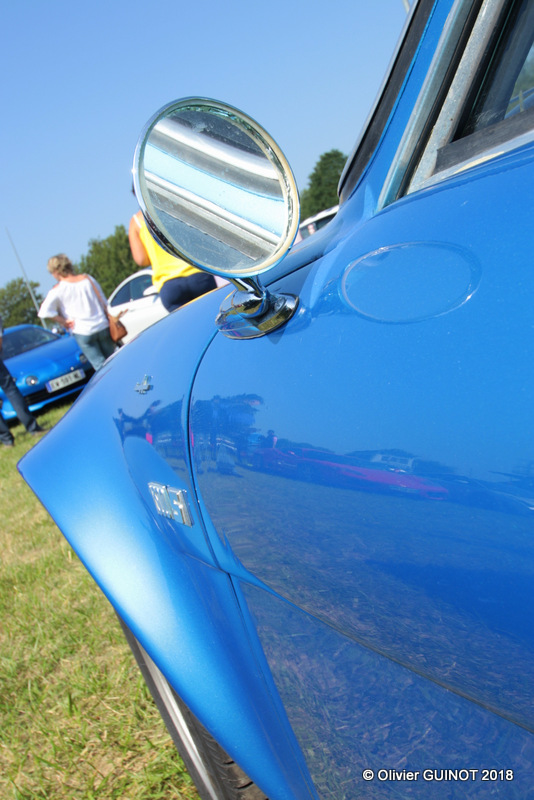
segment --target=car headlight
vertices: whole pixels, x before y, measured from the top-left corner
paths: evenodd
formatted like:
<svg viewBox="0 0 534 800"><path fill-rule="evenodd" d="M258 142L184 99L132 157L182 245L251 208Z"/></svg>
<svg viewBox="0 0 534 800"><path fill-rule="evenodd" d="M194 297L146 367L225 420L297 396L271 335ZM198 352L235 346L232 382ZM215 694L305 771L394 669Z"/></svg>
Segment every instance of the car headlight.
<svg viewBox="0 0 534 800"><path fill-rule="evenodd" d="M86 356L82 353L81 353L79 357L79 361L83 364L84 364L88 363L88 360Z"/></svg>
<svg viewBox="0 0 534 800"><path fill-rule="evenodd" d="M37 377L34 375L28 375L25 380L25 383L29 386L33 386L37 385L39 381Z"/></svg>

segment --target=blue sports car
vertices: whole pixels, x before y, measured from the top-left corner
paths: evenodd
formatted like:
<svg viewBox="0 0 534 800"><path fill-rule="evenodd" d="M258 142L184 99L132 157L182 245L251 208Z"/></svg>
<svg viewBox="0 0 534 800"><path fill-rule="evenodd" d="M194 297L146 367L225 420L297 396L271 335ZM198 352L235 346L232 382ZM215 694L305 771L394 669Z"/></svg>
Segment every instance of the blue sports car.
<svg viewBox="0 0 534 800"><path fill-rule="evenodd" d="M3 335L2 358L32 412L38 410L47 404L81 389L95 372L71 335L59 335L35 325L26 324L6 328ZM11 404L0 389L1 413L6 421L16 416Z"/></svg>
<svg viewBox="0 0 534 800"><path fill-rule="evenodd" d="M413 7L381 92L340 180L340 208L332 222L291 250L298 225L298 197L290 167L273 139L249 116L220 102L195 97L171 103L152 118L141 135L133 164L136 193L151 231L168 250L233 282L170 315L125 348L98 375L63 421L22 460L20 468L117 611L138 663L204 800L339 800L412 798L533 800L534 796L534 273L531 233L534 216L534 109L527 100L534 85L534 0L418 0ZM45 467L56 462L53 479Z"/></svg>

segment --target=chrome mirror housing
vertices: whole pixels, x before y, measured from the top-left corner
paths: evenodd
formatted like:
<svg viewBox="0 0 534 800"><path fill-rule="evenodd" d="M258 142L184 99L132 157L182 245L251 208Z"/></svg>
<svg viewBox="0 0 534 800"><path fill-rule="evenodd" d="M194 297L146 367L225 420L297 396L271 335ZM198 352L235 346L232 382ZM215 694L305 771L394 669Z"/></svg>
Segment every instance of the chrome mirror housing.
<svg viewBox="0 0 534 800"><path fill-rule="evenodd" d="M157 240L166 250L204 270L231 280L237 290L223 302L217 321L220 331L232 338L252 338L263 335L285 323L295 313L299 299L291 295L272 295L260 282L258 276L279 262L289 249L296 235L299 219L298 191L289 164L273 139L252 119L230 106L209 99L188 98L165 105L145 126L135 150L133 173L135 193L148 226Z"/></svg>

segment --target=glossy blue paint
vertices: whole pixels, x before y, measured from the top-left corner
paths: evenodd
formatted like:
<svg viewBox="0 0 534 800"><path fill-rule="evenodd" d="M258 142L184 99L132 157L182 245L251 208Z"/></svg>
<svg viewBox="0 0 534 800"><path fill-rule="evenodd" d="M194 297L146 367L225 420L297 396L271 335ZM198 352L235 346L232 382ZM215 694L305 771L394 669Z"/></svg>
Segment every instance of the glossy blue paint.
<svg viewBox="0 0 534 800"><path fill-rule="evenodd" d="M223 568L243 578L246 572L297 607L346 636L347 655L358 645L429 680L429 692L447 689L442 701L466 709L459 696L477 705L469 714L481 735L463 743L462 752L474 763L486 763L492 752L482 731L508 727L509 760L519 737L530 775L532 768L532 735L516 727L534 728L531 668L534 645L533 467L534 391L532 335L534 282L528 241L509 232L529 229L530 205L502 207L493 198L527 194L534 166L534 149L526 148L488 168L457 179L438 189L399 202L341 241L308 271L299 289L301 312L279 334L248 343L246 370L241 345L218 336L202 361L193 390L192 426L199 493L218 536L212 544ZM403 286L397 275L412 248L418 262L421 247L438 261L442 253L468 265L471 278L460 304L453 285L448 308L434 306L436 270L430 259L428 274L408 275L409 305L418 311L394 320L387 313L362 315L355 281L349 303L343 282L358 261L379 248L390 248L379 280L365 283L361 296L373 307L393 308ZM324 736L321 714L331 713L328 694L301 744L305 753L319 749ZM272 615L269 643L287 635L286 614ZM284 688L284 702L292 720L302 706L302 695ZM354 711L349 723L355 739L369 724ZM444 730L436 728L434 762L446 751ZM409 747L415 763L428 751L428 740L420 741L421 750ZM324 768L312 758L308 765L319 783ZM272 660L281 688L281 662ZM337 749L335 726L328 738ZM339 772L350 762L345 751ZM392 670L392 698L398 676ZM344 680L353 668L350 654ZM336 669L345 674L341 656Z"/></svg>
<svg viewBox="0 0 534 800"><path fill-rule="evenodd" d="M35 488L71 545L126 623L195 714L224 746L274 797L314 797L285 717L267 691L263 672L250 645L250 633L246 630L230 579L217 566L195 506L188 465L188 443L184 428L193 365L211 336L212 319L221 299L220 293L202 300L203 314L192 307L169 317L122 350L105 366L64 419L19 465L24 478ZM148 487L150 480L187 491L195 525L187 527L156 513ZM180 368L174 372L168 361L169 349L160 343L186 340L190 345L180 358ZM134 388L145 377L142 367L150 359L150 390L140 395ZM47 467L51 452L63 453L51 481ZM64 500L75 497L75 509ZM122 386L123 394L117 398L116 385Z"/></svg>
<svg viewBox="0 0 534 800"><path fill-rule="evenodd" d="M116 356L63 421L22 463L22 471L135 635L198 717L273 800L314 795L333 798L464 797L533 798L534 702L531 674L534 651L534 371L534 282L530 240L534 146L529 143L377 211L380 193L429 68L452 2L436 3L374 155L332 223L296 248L269 275L274 289L299 295L299 310L285 327L266 337L244 342L217 336L212 322L225 289L160 322ZM187 491L194 523L189 529L157 514L148 489L149 481ZM363 781L362 770L476 769L477 780ZM75 438L85 462L67 461L52 485L43 466ZM481 783L482 769L514 770L515 780Z"/></svg>
<svg viewBox="0 0 534 800"><path fill-rule="evenodd" d="M384 798L477 797L493 796L524 800L533 796L532 781L533 742L531 733L434 682L426 680L421 674L342 634L334 628L257 588L246 584L243 589L279 690L289 712L292 725L310 764L316 787L321 798L358 797ZM514 778L489 789L482 781L482 764L513 772ZM385 772L419 772L418 779L410 781L377 779L370 784L361 777L364 769L372 769L376 775ZM440 785L439 777L429 780L425 773L442 770L477 770L476 779L450 780Z"/></svg>

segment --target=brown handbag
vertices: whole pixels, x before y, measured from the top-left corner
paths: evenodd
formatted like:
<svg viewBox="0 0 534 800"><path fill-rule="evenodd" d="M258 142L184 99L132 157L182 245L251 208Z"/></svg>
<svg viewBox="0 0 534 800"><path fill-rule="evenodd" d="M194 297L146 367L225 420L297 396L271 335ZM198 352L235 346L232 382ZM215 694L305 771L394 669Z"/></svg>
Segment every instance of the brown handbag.
<svg viewBox="0 0 534 800"><path fill-rule="evenodd" d="M99 301L108 319L109 324L110 336L113 342L119 342L123 337L127 335L127 330L123 323L119 319L125 311L116 316L113 315L108 312L107 307L103 301L101 296L91 277L87 275L88 279L89 279Z"/></svg>
<svg viewBox="0 0 534 800"><path fill-rule="evenodd" d="M127 330L124 325L120 320L120 316L114 316L107 312L108 319L109 323L110 333L111 339L115 342L120 341L123 337L127 335Z"/></svg>

